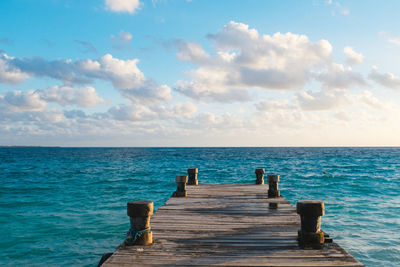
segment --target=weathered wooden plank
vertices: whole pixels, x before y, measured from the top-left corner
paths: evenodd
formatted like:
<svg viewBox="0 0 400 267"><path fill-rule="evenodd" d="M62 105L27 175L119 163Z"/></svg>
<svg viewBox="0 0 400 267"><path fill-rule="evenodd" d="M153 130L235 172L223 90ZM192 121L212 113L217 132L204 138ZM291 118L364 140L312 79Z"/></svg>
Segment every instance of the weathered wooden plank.
<svg viewBox="0 0 400 267"><path fill-rule="evenodd" d="M295 209L284 197L271 199L267 197L268 185L234 184L202 184L198 186L187 186L188 198L170 198L155 214L151 219L154 244L150 246L138 246L120 247L106 262L103 266L224 266L364 266L335 243L327 245L321 250L299 249L297 242L297 231L300 227L300 221ZM278 209L269 209L269 203L278 203Z"/></svg>

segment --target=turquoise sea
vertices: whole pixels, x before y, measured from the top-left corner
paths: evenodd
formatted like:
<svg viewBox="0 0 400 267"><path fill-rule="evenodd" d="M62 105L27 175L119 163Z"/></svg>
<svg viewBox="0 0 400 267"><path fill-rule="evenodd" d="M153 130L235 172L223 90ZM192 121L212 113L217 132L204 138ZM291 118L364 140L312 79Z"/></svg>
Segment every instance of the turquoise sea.
<svg viewBox="0 0 400 267"><path fill-rule="evenodd" d="M170 196L175 189L174 175L186 173L187 168L199 167L199 182L204 183L253 183L255 179L254 168L265 168L267 173L281 174L280 188L282 195L295 205L298 200L311 199L325 201L326 214L322 219L322 227L332 238L360 261L368 266L400 266L400 148L0 148L0 266L26 265L33 266L96 266L103 253L113 251L122 242L129 227L129 220L126 214L126 201L145 199L154 201L156 208L160 207Z"/></svg>

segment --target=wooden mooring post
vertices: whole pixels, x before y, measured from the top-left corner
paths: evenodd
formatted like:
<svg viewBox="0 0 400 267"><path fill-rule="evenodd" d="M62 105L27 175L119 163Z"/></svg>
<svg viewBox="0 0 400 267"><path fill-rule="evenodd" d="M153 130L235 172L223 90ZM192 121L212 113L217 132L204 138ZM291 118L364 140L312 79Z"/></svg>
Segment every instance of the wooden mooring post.
<svg viewBox="0 0 400 267"><path fill-rule="evenodd" d="M198 181L197 177L198 173L198 168L189 168L188 171L188 178L189 176L188 180L187 185L196 185L196 186L198 185Z"/></svg>
<svg viewBox="0 0 400 267"><path fill-rule="evenodd" d="M296 209L280 194L278 187L279 175L268 176L268 184L201 184L197 186L186 187L186 176L176 176L177 191L173 194L187 197L172 197L161 207L154 214L151 225L152 243L147 243L131 245L125 242L111 255L106 253L102 259L103 266L364 266L331 239L327 234L322 232L320 216L324 214L324 207L322 202L314 201L299 201ZM150 225L141 225L137 230L150 229ZM150 216L152 212L145 213Z"/></svg>

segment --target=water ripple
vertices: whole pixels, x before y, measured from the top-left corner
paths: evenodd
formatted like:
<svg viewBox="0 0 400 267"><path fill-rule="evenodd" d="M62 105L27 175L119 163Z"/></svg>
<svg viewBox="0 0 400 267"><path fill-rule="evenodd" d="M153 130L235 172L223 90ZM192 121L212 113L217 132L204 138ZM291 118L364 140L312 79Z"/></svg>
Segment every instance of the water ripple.
<svg viewBox="0 0 400 267"><path fill-rule="evenodd" d="M104 252L115 250L124 238L129 222L126 212L126 201L145 199L153 200L157 209L171 196L175 188L174 177L178 174L185 174L188 167L199 167L199 180L204 183L243 183L254 182L254 168L265 168L268 173L281 174L280 188L283 195L293 204L302 199L317 199L325 202L326 214L323 218L323 228L340 244L367 266L396 266L400 259L400 149L396 148L0 148L1 183L0 188L0 255L2 265L24 265L95 266Z"/></svg>

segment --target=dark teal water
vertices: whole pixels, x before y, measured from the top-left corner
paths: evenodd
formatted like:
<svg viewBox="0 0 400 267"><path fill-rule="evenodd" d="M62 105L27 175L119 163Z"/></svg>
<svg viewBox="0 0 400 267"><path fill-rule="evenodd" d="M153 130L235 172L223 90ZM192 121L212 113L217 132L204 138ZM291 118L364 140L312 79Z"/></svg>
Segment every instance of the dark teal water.
<svg viewBox="0 0 400 267"><path fill-rule="evenodd" d="M126 201L145 199L153 200L157 209L167 200L175 189L174 175L186 173L187 168L199 167L199 181L205 183L253 183L255 179L254 168L265 168L268 173L281 174L280 188L283 195L293 204L302 199L312 199L325 201L326 213L322 220L323 227L336 241L367 266L400 266L400 148L0 148L0 265L18 265L95 266L103 253L115 250L125 237L129 221L126 215Z"/></svg>

